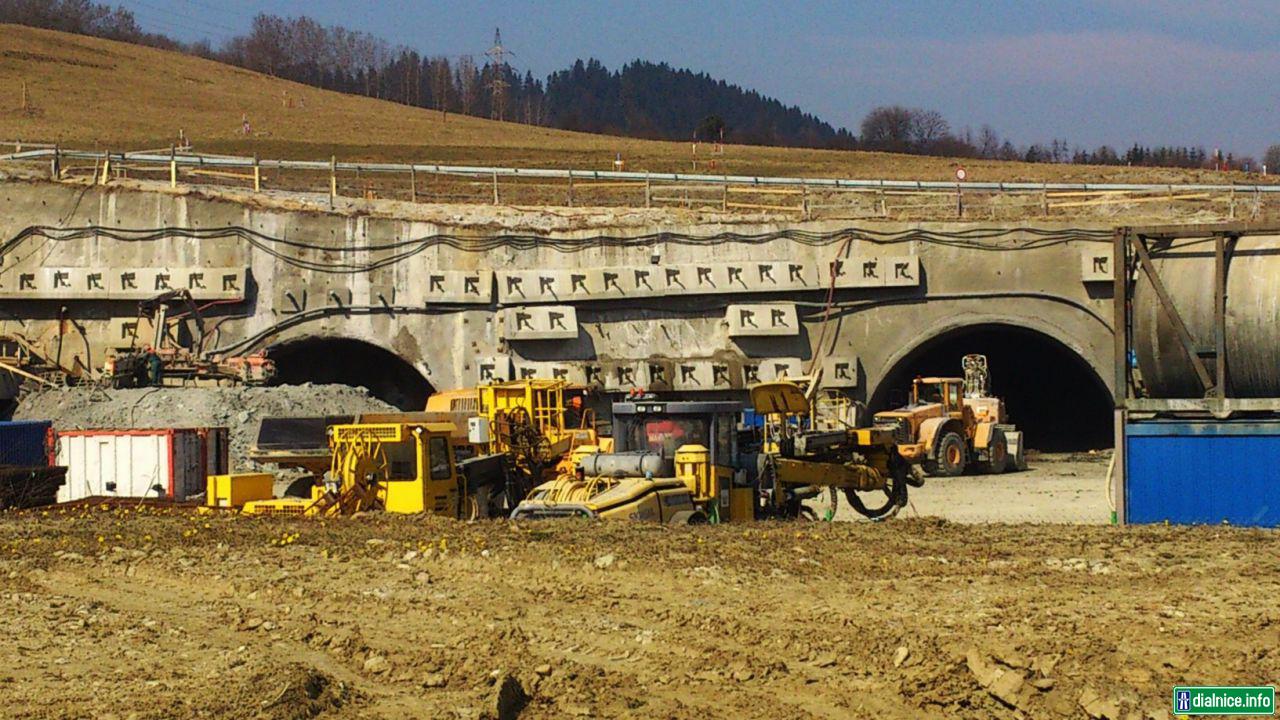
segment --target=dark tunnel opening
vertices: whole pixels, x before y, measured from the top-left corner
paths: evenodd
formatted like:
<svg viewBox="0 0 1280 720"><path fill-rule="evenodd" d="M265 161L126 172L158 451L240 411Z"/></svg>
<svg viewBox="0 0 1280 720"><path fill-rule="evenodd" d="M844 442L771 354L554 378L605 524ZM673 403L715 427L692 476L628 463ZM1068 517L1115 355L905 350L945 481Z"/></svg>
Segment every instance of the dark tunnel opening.
<svg viewBox="0 0 1280 720"><path fill-rule="evenodd" d="M993 395L1003 398L1008 416L1025 434L1026 447L1047 452L1071 452L1112 447L1113 441L1113 422L1111 397L1105 386L1083 359L1068 347L1042 333L1018 327L1001 325L981 325L948 332L924 343L906 356L889 372L872 399L871 409L878 410L896 406L903 402L913 378L919 375L961 377L961 359L965 354L978 353L988 357Z"/></svg>
<svg viewBox="0 0 1280 720"><path fill-rule="evenodd" d="M340 384L365 387L374 396L403 410L420 412L433 391L432 386L413 366L395 354L369 343L349 338L309 338L285 343L270 349L267 355L275 361L278 370L274 384Z"/></svg>

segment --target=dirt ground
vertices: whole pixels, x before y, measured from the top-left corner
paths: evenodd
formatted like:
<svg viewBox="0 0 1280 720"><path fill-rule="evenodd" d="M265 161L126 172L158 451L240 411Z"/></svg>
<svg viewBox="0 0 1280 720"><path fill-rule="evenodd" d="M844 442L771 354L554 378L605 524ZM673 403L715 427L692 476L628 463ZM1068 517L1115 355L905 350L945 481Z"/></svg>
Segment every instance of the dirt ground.
<svg viewBox="0 0 1280 720"><path fill-rule="evenodd" d="M1272 684L1280 675L1280 534L1216 526L1200 528L957 524L933 518L901 518L881 523L798 523L684 528L583 522L466 524L438 518L382 515L318 522L200 516L133 508L61 509L0 516L0 595L10 630L0 636L0 701L12 717L173 718L704 717L1024 717L1165 718L1174 684ZM940 500L921 493L918 508Z"/></svg>
<svg viewBox="0 0 1280 720"><path fill-rule="evenodd" d="M1107 452L1045 454L1033 452L1025 471L995 475L970 475L952 478L928 478L923 488L910 488L910 504L900 512L900 517L935 517L961 523L1047 523L1104 524L1110 521L1110 506L1108 501L1107 474L1111 453ZM841 498L837 503L836 520L857 520L861 517ZM815 509L826 511L830 505L827 501L814 503Z"/></svg>

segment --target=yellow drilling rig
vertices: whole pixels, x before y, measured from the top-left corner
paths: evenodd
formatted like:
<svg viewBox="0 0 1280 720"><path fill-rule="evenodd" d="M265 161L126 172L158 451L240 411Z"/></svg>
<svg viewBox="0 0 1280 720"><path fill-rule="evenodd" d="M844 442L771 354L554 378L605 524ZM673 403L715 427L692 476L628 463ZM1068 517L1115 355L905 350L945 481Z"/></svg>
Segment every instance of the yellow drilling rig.
<svg viewBox="0 0 1280 720"><path fill-rule="evenodd" d="M512 518L588 517L637 519L667 523L738 522L767 518L791 518L814 514L805 502L827 491L843 491L851 506L872 520L890 517L906 504L908 484L919 484L910 476L908 463L898 454L891 428L828 427L817 419L816 404L800 382L782 381L754 386L751 390L752 409L765 422L754 432L740 432L742 404L729 401L666 401L651 395L612 405L614 450L582 445L570 454L567 465L573 469L535 488L512 514Z"/></svg>

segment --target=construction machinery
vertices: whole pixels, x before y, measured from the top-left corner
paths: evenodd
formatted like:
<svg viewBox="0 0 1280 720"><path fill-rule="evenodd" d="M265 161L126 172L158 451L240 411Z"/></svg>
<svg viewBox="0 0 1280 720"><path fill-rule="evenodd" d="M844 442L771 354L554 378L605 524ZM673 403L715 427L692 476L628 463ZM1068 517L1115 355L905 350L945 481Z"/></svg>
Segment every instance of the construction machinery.
<svg viewBox="0 0 1280 720"><path fill-rule="evenodd" d="M55 387L67 384L67 375L60 368L44 359L36 350L32 343L23 336L16 334L0 334L0 419L8 417L16 405L18 397L28 388L33 386Z"/></svg>
<svg viewBox="0 0 1280 720"><path fill-rule="evenodd" d="M824 491L829 491L833 504L828 516L834 515L836 492L842 492L851 506L861 515L876 520L891 517L907 504L908 486L921 487L923 480L911 474L909 463L900 455L891 426L852 427L837 417L823 416L821 395L805 390L805 383L784 380L755 386L750 390L753 409L765 417L762 448L764 463L761 486L768 503L770 516L796 517L808 512L803 501L818 497Z"/></svg>
<svg viewBox="0 0 1280 720"><path fill-rule="evenodd" d="M305 471L289 485L284 498L274 499L260 472L220 477L210 480L209 501L213 506L242 507L246 514L332 515L375 509L397 512L433 512L466 518L507 515L533 486L560 471L557 465L579 445L599 447L592 414L582 406L585 390L562 381L526 379L437 394L428 399L425 411L292 418L280 417L263 418L249 455L254 461ZM442 442L447 446L447 460L455 473L444 475L445 454L434 447Z"/></svg>
<svg viewBox="0 0 1280 720"><path fill-rule="evenodd" d="M130 346L117 348L102 370L115 389L166 385L215 384L230 382L249 384L265 384L275 377L275 364L262 352L244 356L210 356L203 352L206 330L201 310L187 289L172 289L139 303L137 322L130 336ZM138 347L139 332L149 322L153 333L151 343Z"/></svg>
<svg viewBox="0 0 1280 720"><path fill-rule="evenodd" d="M328 427L330 463L327 473L310 478L309 493L303 497L272 498L273 475L261 473L210 476L206 502L210 507L239 508L245 515L279 515L321 517L376 511L407 513L434 513L463 519L488 516L493 509L490 499L498 495L490 490L505 483L500 462L483 463L487 458L472 458L473 472L463 471L455 458L451 437L455 431L453 424L417 421L353 423Z"/></svg>
<svg viewBox="0 0 1280 720"><path fill-rule="evenodd" d="M535 488L512 514L512 519L562 517L621 518L669 523L738 522L774 517L792 518L807 515L804 502L829 489L843 490L856 510L871 518L889 517L906 502L908 466L898 455L890 430L879 428L813 429L813 402L799 383L783 381L753 386L751 393L753 408L767 419L760 435L740 432L741 403L730 401L666 401L650 396L613 404L613 451L582 445L571 453L566 464L573 469ZM864 500L863 493L884 495L881 502Z"/></svg>
<svg viewBox="0 0 1280 720"><path fill-rule="evenodd" d="M1008 419L1002 400L990 394L990 373L985 355L969 354L962 359L963 377L917 377L913 382L908 403L898 409L876 413L873 419L876 425L891 428L900 454L913 464L921 466L926 474L938 476L957 476L972 467L987 474L1026 469L1022 434Z"/></svg>
<svg viewBox="0 0 1280 720"><path fill-rule="evenodd" d="M561 473L560 463L580 446L598 446L599 440L595 427L594 415L584 404L586 389L560 380L525 379L482 385L475 389L476 402L474 415L467 419L468 439L481 454L500 455L508 458L512 470L507 494L515 503L524 498L533 487Z"/></svg>

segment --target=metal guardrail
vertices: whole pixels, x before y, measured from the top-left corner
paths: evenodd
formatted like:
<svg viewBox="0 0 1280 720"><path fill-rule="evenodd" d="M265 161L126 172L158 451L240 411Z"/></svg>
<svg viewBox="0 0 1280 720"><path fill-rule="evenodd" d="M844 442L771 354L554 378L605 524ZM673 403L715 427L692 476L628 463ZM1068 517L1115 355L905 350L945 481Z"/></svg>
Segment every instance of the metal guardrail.
<svg viewBox="0 0 1280 720"><path fill-rule="evenodd" d="M909 180L778 177L618 171L497 167L431 164L257 159L253 157L176 153L134 152L121 153L40 148L0 156L0 161L88 160L185 168L229 168L401 174L418 173L489 179L506 178L680 182L732 185L771 186L824 189L975 191L979 192L1078 191L1178 192L1183 191L1252 193L1280 193L1280 184L1118 183L972 182Z"/></svg>

